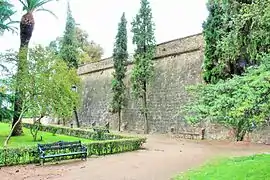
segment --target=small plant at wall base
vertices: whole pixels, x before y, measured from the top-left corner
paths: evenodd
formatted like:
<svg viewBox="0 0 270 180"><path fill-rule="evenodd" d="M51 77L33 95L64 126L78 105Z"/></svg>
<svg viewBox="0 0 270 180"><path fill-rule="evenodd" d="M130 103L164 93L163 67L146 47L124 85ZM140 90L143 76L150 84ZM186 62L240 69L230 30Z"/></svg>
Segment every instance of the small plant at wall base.
<svg viewBox="0 0 270 180"><path fill-rule="evenodd" d="M155 51L155 47L154 24L152 20L152 14L150 5L148 0L141 0L141 7L138 13L132 23L133 40L133 44L135 44L134 65L131 78L132 86L133 93L136 99L140 99L142 106L142 113L144 117L144 133L149 133L148 117L147 96L147 87L149 84L149 82L152 78L154 69L152 60L154 56Z"/></svg>
<svg viewBox="0 0 270 180"><path fill-rule="evenodd" d="M114 67L115 71L113 74L114 79L113 79L112 83L113 99L111 105L112 103L112 108L114 113L118 112L118 129L120 132L121 122L121 111L124 105L125 91L126 87L123 81L124 80L127 69L126 65L127 65L128 54L127 49L127 27L126 29L127 22L125 17L125 13L124 12L121 18L121 21L118 26L118 32L116 36L116 41L114 45L113 55Z"/></svg>

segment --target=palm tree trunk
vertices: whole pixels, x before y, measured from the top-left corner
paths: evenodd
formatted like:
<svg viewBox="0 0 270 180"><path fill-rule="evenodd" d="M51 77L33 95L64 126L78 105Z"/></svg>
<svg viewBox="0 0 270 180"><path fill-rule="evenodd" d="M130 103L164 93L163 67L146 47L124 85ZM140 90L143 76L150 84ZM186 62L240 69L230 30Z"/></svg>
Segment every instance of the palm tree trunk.
<svg viewBox="0 0 270 180"><path fill-rule="evenodd" d="M32 36L32 34L34 27L34 19L32 13L28 13L24 15L23 14L20 24L20 46L18 59L19 59L18 63L18 67L16 83L17 86L15 94L14 111L14 115L12 125L12 129L19 119L19 118L22 112L23 96L24 92L22 92L20 86L22 86L22 80L24 75L28 73L27 57L28 53L28 48L30 40ZM23 133L22 129L21 120L14 129L12 135L13 136L18 136L22 134Z"/></svg>

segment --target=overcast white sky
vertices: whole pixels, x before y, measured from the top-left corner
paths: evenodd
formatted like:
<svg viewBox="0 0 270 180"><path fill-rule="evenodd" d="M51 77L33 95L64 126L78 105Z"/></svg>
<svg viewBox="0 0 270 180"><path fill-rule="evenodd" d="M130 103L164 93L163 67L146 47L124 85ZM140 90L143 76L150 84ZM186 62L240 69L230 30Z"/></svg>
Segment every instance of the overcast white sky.
<svg viewBox="0 0 270 180"><path fill-rule="evenodd" d="M140 0L71 0L71 10L76 21L81 27L89 33L90 40L93 40L104 48L104 57L108 57L111 56L118 23L123 12L125 12L128 22L128 30L131 29L130 23L140 7ZM157 42L158 43L198 33L202 31L202 24L208 14L205 4L207 0L149 0L152 8L153 16L156 27L155 33ZM45 7L51 10L57 15L57 19L48 13L44 12L38 12L34 14L36 24L31 42L31 46L38 44L46 45L57 37L62 35L65 27L67 0L60 0L60 2L54 2L50 3ZM12 48L17 50L19 47L19 39L18 35L6 33L0 39L0 51L6 50ZM18 14L13 20L20 20L22 13L22 8L18 1L19 0L9 0L16 5L17 10L18 8ZM131 41L133 35L129 33L129 49L131 54L133 49Z"/></svg>

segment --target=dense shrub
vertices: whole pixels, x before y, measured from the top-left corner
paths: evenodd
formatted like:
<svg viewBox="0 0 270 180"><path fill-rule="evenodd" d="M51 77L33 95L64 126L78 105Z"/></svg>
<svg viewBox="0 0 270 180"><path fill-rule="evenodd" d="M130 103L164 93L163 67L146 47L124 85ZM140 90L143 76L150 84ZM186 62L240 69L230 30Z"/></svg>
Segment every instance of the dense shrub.
<svg viewBox="0 0 270 180"><path fill-rule="evenodd" d="M104 133L102 138L105 139L100 141L94 141L83 145L88 147L88 157L95 155L104 155L124 152L136 150L140 148L142 144L146 142L146 138L142 138L127 136L117 135L109 133ZM39 159L37 149L37 147L27 147L23 148L12 148L0 149L0 166L6 166L22 164L38 163ZM64 127L48 126L41 126L41 130L43 131L73 136L81 138L86 138L97 139L97 133L88 130L74 129ZM31 124L26 124L25 122L24 127L29 128L33 125ZM59 159L68 159L71 157L62 157Z"/></svg>
<svg viewBox="0 0 270 180"><path fill-rule="evenodd" d="M187 119L194 123L200 123L198 122L209 120L215 123L218 123L233 129L236 137L235 137L237 141L242 141L247 133L251 132L258 127L260 127L269 124L270 110L270 56L268 55L261 58L262 64L259 66L250 67L242 76L237 76L225 81L220 81L216 84L202 84L193 88L190 88L191 95L193 95L193 99L187 107L188 114Z"/></svg>
<svg viewBox="0 0 270 180"><path fill-rule="evenodd" d="M113 154L122 152L133 151L139 149L144 142L145 144L146 139L144 138L130 138L128 139L109 140L103 141L92 142L88 144L86 144L86 145L88 149L88 156L95 155L100 155Z"/></svg>
<svg viewBox="0 0 270 180"><path fill-rule="evenodd" d="M205 43L205 49L204 54L205 56L203 64L203 78L208 83L216 83L220 80L225 80L234 76L232 75L240 75L244 73L247 67L260 64L261 60L259 56L265 53L269 54L270 40L270 33L269 31L270 25L269 21L270 17L270 0L228 0L224 1L218 0L207 0L207 7L209 11L209 15L203 25L203 32Z"/></svg>
<svg viewBox="0 0 270 180"><path fill-rule="evenodd" d="M39 162L37 150L37 147L28 147L26 148L14 148L0 149L0 167L3 166L15 165L24 164L36 163Z"/></svg>
<svg viewBox="0 0 270 180"><path fill-rule="evenodd" d="M40 128L40 131L49 132L55 134L59 134L71 136L82 138L97 140L107 140L118 139L127 138L131 138L131 136L123 136L118 134L108 133L103 133L101 136L97 133L92 130L88 130L72 128L56 126L51 126L53 125L46 126L42 125ZM23 125L24 127L29 129L33 126L32 124L24 123Z"/></svg>

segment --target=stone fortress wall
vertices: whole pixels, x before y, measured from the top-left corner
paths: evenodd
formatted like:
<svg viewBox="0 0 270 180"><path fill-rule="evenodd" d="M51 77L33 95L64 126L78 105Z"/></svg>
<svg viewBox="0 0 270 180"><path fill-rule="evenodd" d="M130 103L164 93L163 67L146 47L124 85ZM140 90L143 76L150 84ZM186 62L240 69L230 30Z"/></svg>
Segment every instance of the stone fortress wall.
<svg viewBox="0 0 270 180"><path fill-rule="evenodd" d="M201 73L201 68L203 60L203 53L204 43L202 33L162 43L157 45L156 52L154 59L154 66L155 68L154 77L148 89L149 123L151 133L168 133L172 127L178 132L196 130L184 122L181 112L181 108L186 104L188 97L185 87L191 85L197 84L202 82ZM83 82L82 93L83 101L79 113L80 123L84 126L89 126L94 121L103 126L108 120L115 129L117 126L117 114L114 115L109 112L110 103L112 96L111 87L113 68L113 62L112 58L106 58L99 62L87 64L79 67L78 72ZM140 107L132 98L130 77L133 64L129 63L126 80L127 90L127 95L126 106L122 114L123 122L128 124L127 127L130 130L143 132L143 118L140 112ZM212 125L206 128L206 134L208 138L215 139L224 139L228 137L228 131L218 126ZM270 135L270 129L256 136L255 141L265 141Z"/></svg>

